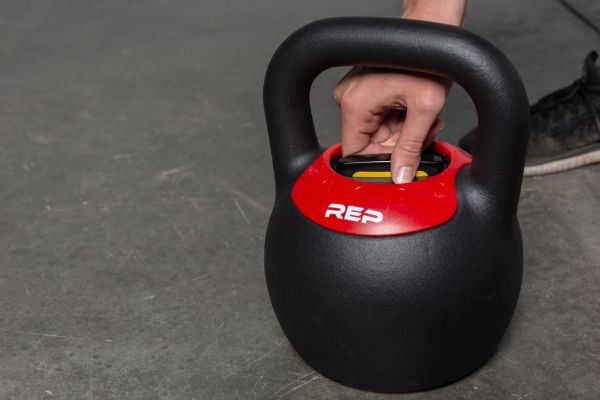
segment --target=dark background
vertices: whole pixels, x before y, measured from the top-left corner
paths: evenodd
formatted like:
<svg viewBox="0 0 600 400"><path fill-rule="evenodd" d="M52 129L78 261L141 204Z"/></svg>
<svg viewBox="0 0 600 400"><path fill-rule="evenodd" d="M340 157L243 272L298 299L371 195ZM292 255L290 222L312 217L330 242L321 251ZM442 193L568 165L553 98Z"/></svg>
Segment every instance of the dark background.
<svg viewBox="0 0 600 400"><path fill-rule="evenodd" d="M391 396L363 392L337 385L309 369L290 347L276 321L269 302L263 274L263 239L274 192L269 151L261 103L262 80L266 66L277 45L295 28L320 17L346 15L396 16L401 13L401 1L254 1L151 0L142 1L0 0L0 399L385 399ZM525 245L525 272L521 299L512 324L496 355L483 368L461 381L437 390L399 397L410 399L599 399L600 358L600 234L598 226L600 164L572 172L525 180L520 209ZM472 1L465 27L488 38L506 52L522 74L532 101L578 78L584 56L599 43L600 35L556 0ZM331 98L331 89L344 70L336 69L320 76L313 93L316 124L323 143L338 141L339 113ZM447 104L445 139L454 142L476 123L472 105L459 88L454 89ZM569 4L600 27L600 5L586 0L569 0Z"/></svg>

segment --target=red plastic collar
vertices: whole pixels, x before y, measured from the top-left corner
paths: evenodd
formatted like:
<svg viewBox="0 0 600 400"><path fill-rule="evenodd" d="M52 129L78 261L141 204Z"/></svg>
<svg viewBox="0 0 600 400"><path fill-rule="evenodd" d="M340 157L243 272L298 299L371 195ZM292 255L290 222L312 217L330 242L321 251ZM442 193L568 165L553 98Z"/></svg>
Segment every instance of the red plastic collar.
<svg viewBox="0 0 600 400"><path fill-rule="evenodd" d="M458 170L471 162L471 155L445 142L435 141L432 148L450 161L448 167L439 174L423 180L405 184L382 184L361 182L338 174L331 166L331 161L334 156L341 154L341 146L337 144L329 148L310 165L297 180L292 190L292 200L301 213L317 224L335 231L350 234L366 236L378 236L397 235L420 231L441 225L451 219L457 208L455 181Z"/></svg>

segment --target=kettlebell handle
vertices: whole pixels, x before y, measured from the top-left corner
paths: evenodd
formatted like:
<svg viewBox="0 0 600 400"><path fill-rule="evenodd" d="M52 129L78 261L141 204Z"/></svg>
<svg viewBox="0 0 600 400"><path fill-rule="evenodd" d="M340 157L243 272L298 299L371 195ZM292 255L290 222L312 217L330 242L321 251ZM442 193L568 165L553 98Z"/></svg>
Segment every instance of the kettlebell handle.
<svg viewBox="0 0 600 400"><path fill-rule="evenodd" d="M275 181L278 192L290 185L321 151L314 129L309 98L311 84L318 74L331 67L356 65L395 68L429 73L451 79L463 87L473 100L478 115L478 126L476 138L476 150L469 173L473 182L483 193L485 199L504 209L501 215L509 215L516 212L520 190L529 128L529 116L527 95L518 73L506 57L494 46L480 37L462 29L436 23L388 18L343 17L319 20L303 27L287 38L274 54L267 71L264 84L264 104L275 175Z"/></svg>

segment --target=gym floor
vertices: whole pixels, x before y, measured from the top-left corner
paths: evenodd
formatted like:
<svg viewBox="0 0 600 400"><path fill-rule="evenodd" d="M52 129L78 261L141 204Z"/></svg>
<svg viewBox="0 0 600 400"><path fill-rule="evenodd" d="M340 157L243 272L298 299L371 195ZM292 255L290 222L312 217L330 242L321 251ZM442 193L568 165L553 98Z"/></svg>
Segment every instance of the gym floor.
<svg viewBox="0 0 600 400"><path fill-rule="evenodd" d="M521 298L509 330L494 357L478 371L460 381L433 391L397 396L363 392L336 384L311 370L293 351L278 325L269 301L263 273L263 240L274 191L270 158L261 100L262 81L267 64L277 45L294 29L317 18L344 15L399 15L400 0L356 1L148 1L5 0L0 2L0 351L0 399L388 399L598 399L600 395L600 230L599 225L600 165L552 176L525 179L519 213L524 235L525 269ZM578 12L600 27L600 4L583 0L472 1L465 27L490 39L508 55L520 71L532 101L578 78L585 55L600 44L600 33L574 14ZM344 68L325 72L316 82L312 98L317 128L324 145L338 141L339 113L331 98L331 90ZM447 104L445 140L454 142L476 123L472 104L459 87L454 89Z"/></svg>

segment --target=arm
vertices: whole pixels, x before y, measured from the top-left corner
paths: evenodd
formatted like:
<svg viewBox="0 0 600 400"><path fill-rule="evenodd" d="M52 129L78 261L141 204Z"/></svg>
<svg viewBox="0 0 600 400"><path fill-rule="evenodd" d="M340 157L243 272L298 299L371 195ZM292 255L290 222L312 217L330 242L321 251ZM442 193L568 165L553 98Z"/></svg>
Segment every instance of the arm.
<svg viewBox="0 0 600 400"><path fill-rule="evenodd" d="M334 99L341 108L342 114L342 150L344 155L363 153L392 153L391 165L394 183L404 183L412 181L420 159L421 150L429 145L445 126L439 118L452 83L440 78L424 74L406 73L396 70L388 70L368 68L354 68L334 88ZM403 18L425 20L460 26L463 20L468 0L405 0Z"/></svg>

